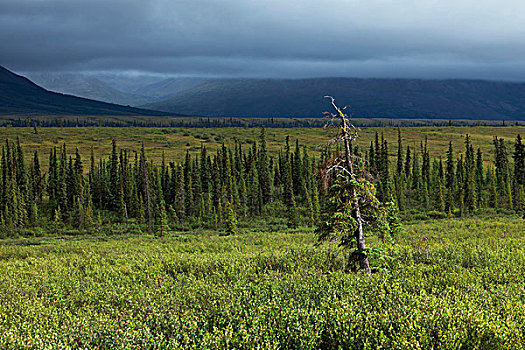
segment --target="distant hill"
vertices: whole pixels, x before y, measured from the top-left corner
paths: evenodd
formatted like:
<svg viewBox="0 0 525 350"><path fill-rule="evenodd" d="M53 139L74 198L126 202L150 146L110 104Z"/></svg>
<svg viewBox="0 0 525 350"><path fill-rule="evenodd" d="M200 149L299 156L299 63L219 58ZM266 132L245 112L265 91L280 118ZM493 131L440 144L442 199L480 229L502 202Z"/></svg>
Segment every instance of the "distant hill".
<svg viewBox="0 0 525 350"><path fill-rule="evenodd" d="M160 79L158 77L146 76L132 76L105 74L98 74L92 75L73 73L27 73L29 79L45 89L52 91L105 102L133 106L138 106L159 101L165 99L203 83L207 79L187 77Z"/></svg>
<svg viewBox="0 0 525 350"><path fill-rule="evenodd" d="M111 87L122 92L130 93L134 94L136 90L141 88L147 85L159 82L166 78L160 76L146 75L130 75L124 74L102 73L97 73L93 75L99 80Z"/></svg>
<svg viewBox="0 0 525 350"><path fill-rule="evenodd" d="M352 115L357 117L378 118L424 118L428 119L447 118L498 120L525 120L525 84L474 80L439 80L322 78L318 79L284 80L272 79L215 79L207 80L166 100L144 105L143 107L169 112L177 112L189 115L239 117L319 117L323 112L331 109L323 95L333 95L339 105L351 105Z"/></svg>
<svg viewBox="0 0 525 350"><path fill-rule="evenodd" d="M103 115L126 116L158 116L167 115L166 113L117 105L48 91L37 85L26 78L16 74L0 66L0 114L5 115L27 114L36 115Z"/></svg>
<svg viewBox="0 0 525 350"><path fill-rule="evenodd" d="M45 89L55 92L63 93L104 102L126 105L136 106L156 101L156 99L127 92L119 91L93 76L73 73L31 73L27 75L29 79Z"/></svg>
<svg viewBox="0 0 525 350"><path fill-rule="evenodd" d="M143 96L147 96L152 97L158 99L164 99L170 97L179 93L190 89L203 83L207 80L204 78L180 77L182 78L171 78L165 79L161 81L146 85L133 91L136 93Z"/></svg>
<svg viewBox="0 0 525 350"><path fill-rule="evenodd" d="M105 103L47 91L25 78L0 67L0 114L141 115L165 115L161 111L172 114L217 117L320 117L323 111L330 111L330 106L323 96L330 95L335 97L339 105L349 104L353 116L367 118L458 119L491 120L525 120L525 83L517 83L471 80L366 79L344 78L295 79L234 79L170 78L161 80L156 76L121 76L108 74L95 77L81 74L31 74L34 79L48 89L119 104ZM149 110L133 108L128 106L141 106Z"/></svg>

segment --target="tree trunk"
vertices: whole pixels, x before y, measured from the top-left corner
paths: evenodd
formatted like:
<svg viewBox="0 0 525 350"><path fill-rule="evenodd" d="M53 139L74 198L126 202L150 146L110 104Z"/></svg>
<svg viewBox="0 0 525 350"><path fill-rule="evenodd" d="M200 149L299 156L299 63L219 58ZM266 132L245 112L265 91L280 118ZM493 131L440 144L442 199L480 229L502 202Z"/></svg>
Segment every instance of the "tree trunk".
<svg viewBox="0 0 525 350"><path fill-rule="evenodd" d="M358 257L360 269L367 274L370 275L371 271L368 258L364 250L366 248L363 225L358 195L357 191L354 186L352 190L353 206L352 214L357 223L357 228L355 234L358 252ZM336 108L341 118L341 131L345 147L345 158L346 166L351 175L352 180L356 180L353 163L351 156L350 144L349 142L350 136L348 132L348 123L346 117L339 108Z"/></svg>

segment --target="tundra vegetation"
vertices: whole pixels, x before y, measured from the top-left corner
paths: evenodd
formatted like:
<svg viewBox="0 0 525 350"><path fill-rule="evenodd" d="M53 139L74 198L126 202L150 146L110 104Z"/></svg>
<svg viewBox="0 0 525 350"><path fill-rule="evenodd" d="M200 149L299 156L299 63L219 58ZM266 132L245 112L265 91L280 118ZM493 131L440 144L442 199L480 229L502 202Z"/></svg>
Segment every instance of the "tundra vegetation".
<svg viewBox="0 0 525 350"><path fill-rule="evenodd" d="M378 129L360 141L353 139L314 151L296 138L283 137L280 148L273 139L269 148L268 131L261 127L248 145L240 140L224 144L219 138L212 148L203 142L195 149L183 146L182 157L169 157L145 142L110 141L107 156L83 144L64 142L47 150L36 150L17 129L8 129L0 160L0 345L5 348L182 348L421 348L520 348L524 342L525 305L522 293L525 247L522 236L525 205L525 149L517 127L494 129L516 132L511 140L479 134L454 138L442 147L420 132L418 142L407 142L406 129ZM337 220L342 212L355 219L354 206L335 206L355 198L354 189L369 196L363 204L362 224L368 247L349 254L346 244L319 244L319 239L345 232L352 238L357 223L345 227ZM365 176L343 180L337 176L325 176L328 169L348 154ZM371 274L347 273L355 258L367 258ZM25 128L28 138L43 136ZM191 132L208 133L212 130L200 129ZM479 146L472 140L483 139ZM401 230L398 217L405 223Z"/></svg>
<svg viewBox="0 0 525 350"><path fill-rule="evenodd" d="M402 132L398 129L396 154L392 156L389 142L377 132L368 147L352 144L352 140L322 149L317 155L311 155L308 148L286 137L280 150L272 154L268 151L265 128L261 128L257 139L247 146L237 142L230 146L223 144L211 153L203 143L195 155L187 150L182 161L171 161L162 154L160 162L150 161L143 143L138 149L119 148L115 139L111 143L111 151L108 157L96 157L93 150L87 160L77 149L65 144L49 149L46 167L42 166L42 160L38 151L26 156L20 138L13 140L7 139L2 146L0 161L0 226L3 237L26 236L48 234L89 234L101 229L99 221L123 232L148 233L205 229L222 230L233 233L237 227L263 226L278 229L301 226L318 226L320 213L333 196L329 194L335 178L324 176L328 166L334 165L342 153L359 162L354 166L366 171L369 190L381 203L393 203L405 218L440 218L488 213L521 214L525 208L525 147L519 134L511 144L496 136L492 140L492 155L486 155L479 147L475 149L470 134L465 135L461 149L454 149L452 142L440 152L443 156L431 157L426 136L417 146L404 145Z"/></svg>

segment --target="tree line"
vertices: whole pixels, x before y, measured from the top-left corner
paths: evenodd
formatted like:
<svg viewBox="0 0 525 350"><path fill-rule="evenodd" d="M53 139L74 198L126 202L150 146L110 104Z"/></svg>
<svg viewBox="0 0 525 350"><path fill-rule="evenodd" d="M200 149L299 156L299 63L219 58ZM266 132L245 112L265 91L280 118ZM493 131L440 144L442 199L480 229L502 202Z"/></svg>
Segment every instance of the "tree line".
<svg viewBox="0 0 525 350"><path fill-rule="evenodd" d="M484 166L484 155L479 147L475 150L469 135L465 135L463 152L456 154L450 140L445 159L439 158L431 159L427 145L427 139L421 142L419 150L408 147L404 150L400 131L398 131L398 150L394 169L391 175L388 158L385 154L388 146L385 140L378 141L378 137L370 146L368 156L372 170L378 175L378 191L381 198L392 195L401 210L409 209L430 210L461 216L468 212L474 212L478 209L489 208L512 210L519 212L525 211L525 147L519 134L517 136L512 149L508 149L503 138L494 137L493 141L494 153L492 165ZM514 162L509 162L509 153Z"/></svg>
<svg viewBox="0 0 525 350"><path fill-rule="evenodd" d="M34 128L36 133L38 128L73 127L142 127L155 128L159 127L208 128L220 128L239 127L252 128L256 127L279 128L319 128L325 125L324 119L320 118L268 118L238 117L234 118L214 117L195 117L191 118L183 117L162 118L146 117L142 119L132 118L122 117L117 119L113 118L109 119L100 116L95 119L82 117L60 118L24 118L20 117L0 119L0 127L25 127ZM396 119L364 119L353 119L354 125L362 127L414 127L431 126L436 127L457 126L461 127L468 126L516 126L524 124L517 121L503 121L499 122L488 121L444 120L438 119L416 120L408 119L404 120Z"/></svg>
<svg viewBox="0 0 525 350"><path fill-rule="evenodd" d="M323 120L311 118L299 118L295 119L283 118L231 118L210 117L188 118L181 117L165 118L149 118L140 119L123 117L119 119L105 119L102 117L95 119L91 119L79 117L70 119L58 118L39 119L23 118L16 118L0 120L0 127L30 127L34 128L63 127L156 127L212 128L247 127L292 128L299 128L322 127L324 124ZM390 124L383 122L369 122L367 126L386 126Z"/></svg>
<svg viewBox="0 0 525 350"><path fill-rule="evenodd" d="M120 149L114 140L111 155L97 159L92 150L89 160L83 159L77 149L71 150L65 145L50 149L48 169L42 169L38 152L27 158L19 141L6 140L3 146L0 163L0 225L3 233L27 232L36 227L58 232L67 229L97 231L106 222L135 225L143 230L162 235L172 227L206 227L234 233L239 222L248 225L256 218L278 217L291 227L299 225L316 225L323 207L328 201L330 185L322 174L339 149L323 150L318 158L310 156L306 148L287 138L278 154L269 155L263 127L257 140L247 147L238 142L228 147L224 145L213 154L203 145L197 155L187 152L182 162L167 161L163 155L160 165L149 161L143 145L140 150ZM493 139L494 155L491 164L484 165L484 156L479 148L475 150L469 136L465 135L464 150L454 150L450 141L445 158L431 159L425 138L417 148L404 147L401 132L398 128L397 155L389 154L389 143L379 133L368 147L349 145L352 155L370 172L380 202L393 202L404 215L420 213L442 216L461 216L487 207L519 212L525 211L525 147L519 134L511 150L502 138Z"/></svg>

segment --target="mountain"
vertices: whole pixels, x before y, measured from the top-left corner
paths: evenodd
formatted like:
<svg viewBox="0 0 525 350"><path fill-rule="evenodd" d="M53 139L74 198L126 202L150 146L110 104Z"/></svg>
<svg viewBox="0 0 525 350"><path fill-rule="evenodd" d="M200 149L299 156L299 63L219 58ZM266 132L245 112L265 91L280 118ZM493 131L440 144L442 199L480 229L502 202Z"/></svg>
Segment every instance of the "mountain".
<svg viewBox="0 0 525 350"><path fill-rule="evenodd" d="M352 116L374 118L423 118L427 119L442 118L480 119L489 120L525 120L525 84L475 80L427 80L405 79L320 78L291 80L273 79L215 79L207 80L187 90L181 92L165 100L145 105L142 107L169 112L175 111L188 115L239 117L319 117L323 111L330 111L330 106L323 96L331 94L339 105L350 104Z"/></svg>
<svg viewBox="0 0 525 350"><path fill-rule="evenodd" d="M48 91L32 82L28 79L12 72L0 66L0 114L7 115L26 114L49 115L102 115L125 116L158 116L167 115L166 113L117 105Z"/></svg>
<svg viewBox="0 0 525 350"><path fill-rule="evenodd" d="M73 73L32 73L27 75L29 79L45 89L52 91L105 102L118 104L135 106L144 104L154 102L155 98L150 98L136 94L119 91L93 76Z"/></svg>
<svg viewBox="0 0 525 350"><path fill-rule="evenodd" d="M161 81L146 85L133 91L140 95L152 97L160 100L190 89L199 85L206 81L206 79L202 78L184 77L179 78L171 78L165 79Z"/></svg>
<svg viewBox="0 0 525 350"><path fill-rule="evenodd" d="M134 106L138 106L159 101L170 97L185 90L192 88L205 81L205 78L195 78L189 77L160 79L159 77L143 75L135 76L104 74L89 75L73 73L28 73L27 77L40 86L50 91L68 94L80 97L111 103Z"/></svg>
<svg viewBox="0 0 525 350"><path fill-rule="evenodd" d="M147 85L155 83L165 79L164 77L153 75L147 75L143 74L137 75L122 74L102 73L95 73L93 76L99 80L111 87L122 92L130 93L134 94L136 90L141 88Z"/></svg>

